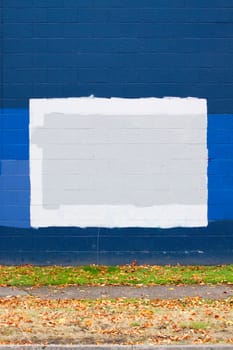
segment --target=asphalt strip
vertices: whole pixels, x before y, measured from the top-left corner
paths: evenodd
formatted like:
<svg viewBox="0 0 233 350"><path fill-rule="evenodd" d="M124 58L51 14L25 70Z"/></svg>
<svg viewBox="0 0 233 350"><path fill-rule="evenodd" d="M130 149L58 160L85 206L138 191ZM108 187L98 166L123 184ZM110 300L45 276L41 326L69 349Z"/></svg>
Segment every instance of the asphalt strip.
<svg viewBox="0 0 233 350"><path fill-rule="evenodd" d="M42 299L92 299L115 298L131 298L160 299L179 299L189 297L200 297L206 299L211 299L215 300L226 299L233 296L233 285L191 285L175 286L169 285L171 286L143 286L139 287L131 286L87 286L47 287L20 287L22 288L14 287L0 287L0 297L32 296L38 297Z"/></svg>

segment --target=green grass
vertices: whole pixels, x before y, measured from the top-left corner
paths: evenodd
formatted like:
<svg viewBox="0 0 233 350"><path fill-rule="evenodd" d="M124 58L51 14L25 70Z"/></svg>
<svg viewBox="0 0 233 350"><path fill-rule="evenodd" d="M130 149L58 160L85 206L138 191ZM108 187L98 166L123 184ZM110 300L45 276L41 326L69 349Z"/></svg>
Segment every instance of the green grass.
<svg viewBox="0 0 233 350"><path fill-rule="evenodd" d="M197 330L203 329L204 330L210 327L210 324L208 322L198 321L194 321L190 322L183 322L180 324L181 328L187 328Z"/></svg>
<svg viewBox="0 0 233 350"><path fill-rule="evenodd" d="M59 285L162 285L171 284L175 285L180 284L222 284L226 283L233 284L233 265L209 266L154 266L150 265L142 266L127 265L123 266L100 266L96 265L72 267L51 266L45 267L27 265L23 266L0 266L0 285L13 286Z"/></svg>

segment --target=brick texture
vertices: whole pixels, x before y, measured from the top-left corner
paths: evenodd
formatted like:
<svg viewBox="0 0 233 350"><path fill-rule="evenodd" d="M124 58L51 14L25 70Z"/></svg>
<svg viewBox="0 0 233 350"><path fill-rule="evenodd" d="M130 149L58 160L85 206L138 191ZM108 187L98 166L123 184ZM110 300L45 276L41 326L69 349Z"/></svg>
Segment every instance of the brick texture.
<svg viewBox="0 0 233 350"><path fill-rule="evenodd" d="M0 227L0 263L36 263L42 264L61 263L65 264L98 263L129 263L135 259L142 263L232 263L233 205L233 143L232 139L233 113L233 0L0 0L0 225L9 227ZM206 98L208 102L208 150L209 154L208 177L208 227L200 229L142 230L135 229L111 230L104 229L56 228L40 230L30 230L30 182L29 175L28 114L29 98L88 96L93 94L98 97L138 97L189 96Z"/></svg>
<svg viewBox="0 0 233 350"><path fill-rule="evenodd" d="M232 113L233 109L232 91L233 75L233 1L229 0L133 0L122 1L112 0L1 0L1 58L1 108L27 108L29 98L38 97L62 97L90 95L103 96L137 97L158 96L191 96L208 98L208 113Z"/></svg>

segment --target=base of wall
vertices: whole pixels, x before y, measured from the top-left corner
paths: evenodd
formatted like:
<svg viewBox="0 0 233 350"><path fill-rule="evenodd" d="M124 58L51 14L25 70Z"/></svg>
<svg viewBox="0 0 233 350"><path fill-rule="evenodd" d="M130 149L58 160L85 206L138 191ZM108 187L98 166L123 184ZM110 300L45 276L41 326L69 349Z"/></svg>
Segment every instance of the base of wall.
<svg viewBox="0 0 233 350"><path fill-rule="evenodd" d="M9 265L23 264L44 265L66 265L103 264L109 265L124 264L130 264L134 259L139 264L180 264L185 265L194 264L201 264L208 265L233 263L233 221L210 222L207 228L203 228L149 229L136 228L118 229L90 228L83 229L73 227L71 228L62 228L24 229L0 227L0 264Z"/></svg>

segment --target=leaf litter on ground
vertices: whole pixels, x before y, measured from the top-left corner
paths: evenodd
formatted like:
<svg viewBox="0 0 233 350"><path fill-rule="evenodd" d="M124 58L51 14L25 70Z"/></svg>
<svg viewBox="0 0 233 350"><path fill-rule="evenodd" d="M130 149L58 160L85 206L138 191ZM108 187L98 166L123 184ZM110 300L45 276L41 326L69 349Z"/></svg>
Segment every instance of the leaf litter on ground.
<svg viewBox="0 0 233 350"><path fill-rule="evenodd" d="M197 297L169 300L127 299L128 298L85 300L70 299L46 300L35 297L28 296L26 297L18 297L0 298L0 344L134 344L172 344L233 343L233 298L211 301Z"/></svg>

